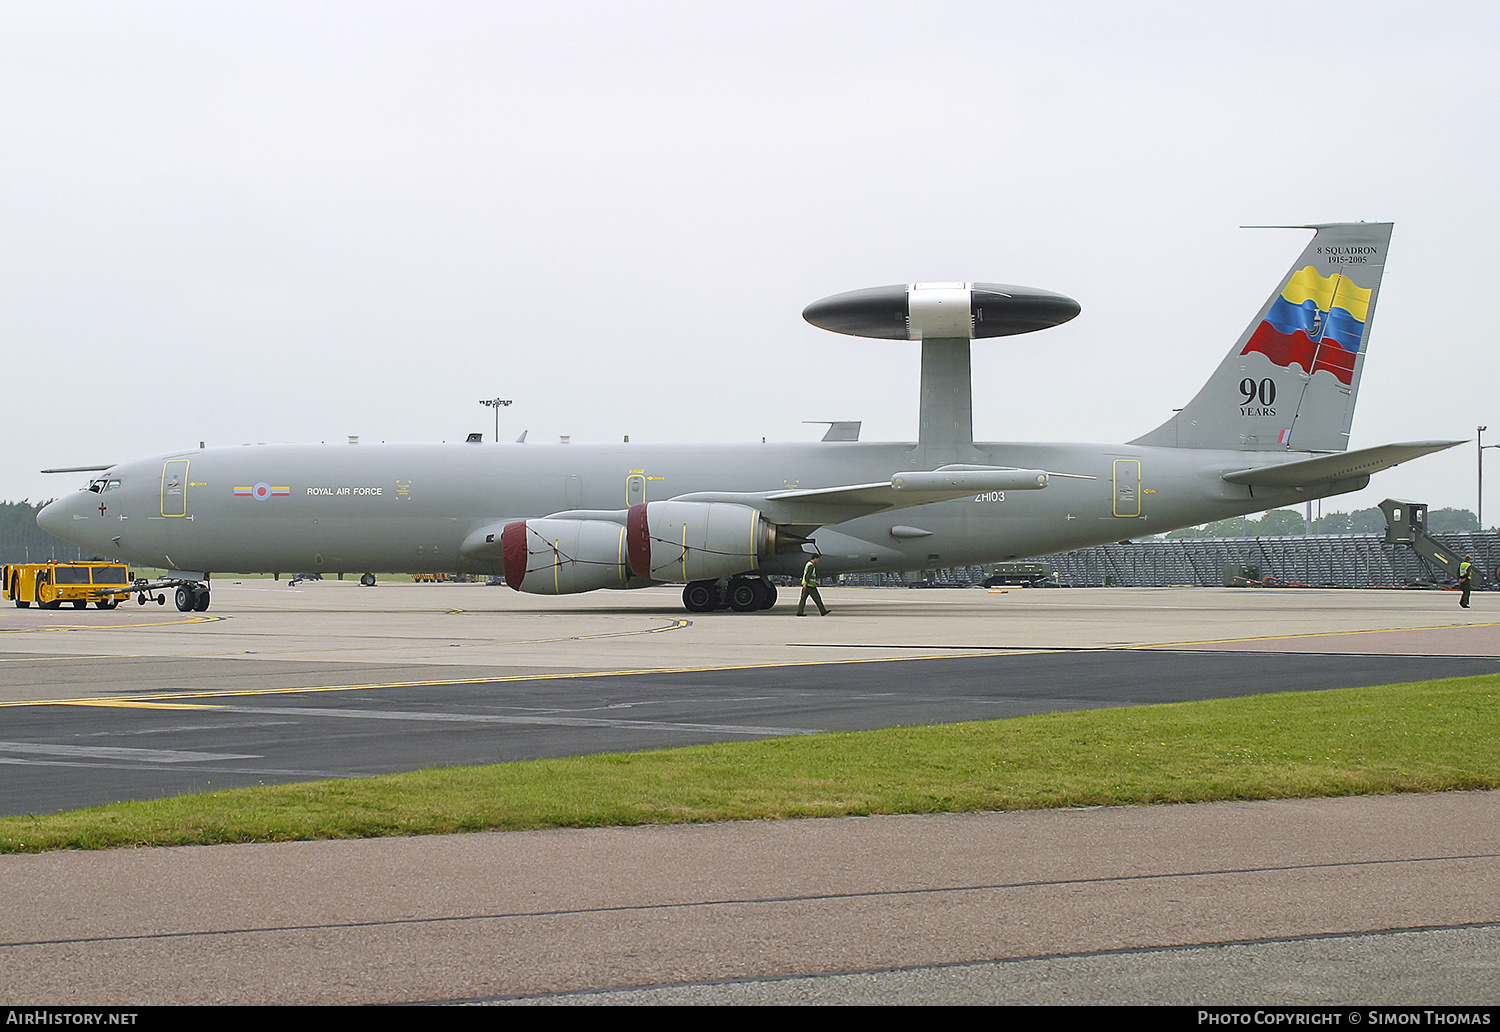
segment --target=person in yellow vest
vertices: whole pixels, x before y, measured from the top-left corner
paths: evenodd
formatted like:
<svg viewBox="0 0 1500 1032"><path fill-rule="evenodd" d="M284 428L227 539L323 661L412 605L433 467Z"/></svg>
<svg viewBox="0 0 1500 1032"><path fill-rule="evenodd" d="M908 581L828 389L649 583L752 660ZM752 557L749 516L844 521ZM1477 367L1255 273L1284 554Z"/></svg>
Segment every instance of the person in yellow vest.
<svg viewBox="0 0 1500 1032"><path fill-rule="evenodd" d="M818 590L817 567L819 556L813 555L805 567L802 579L802 589L798 607L797 616L801 617L805 616L805 606L810 596L822 615L826 616L830 610L824 606Z"/></svg>
<svg viewBox="0 0 1500 1032"><path fill-rule="evenodd" d="M1460 607L1469 608L1471 585L1473 570L1472 557L1466 556L1459 566L1458 577L1461 592Z"/></svg>

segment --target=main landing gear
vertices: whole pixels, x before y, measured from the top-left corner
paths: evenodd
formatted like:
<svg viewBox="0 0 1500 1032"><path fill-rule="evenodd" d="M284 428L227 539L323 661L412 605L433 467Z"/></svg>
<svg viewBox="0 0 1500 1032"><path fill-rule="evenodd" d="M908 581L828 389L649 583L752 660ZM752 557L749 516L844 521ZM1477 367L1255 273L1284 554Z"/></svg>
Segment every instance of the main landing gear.
<svg viewBox="0 0 1500 1032"><path fill-rule="evenodd" d="M775 586L760 577L734 577L724 581L707 580L690 582L683 590L683 604L689 612L708 612L721 609L728 609L738 612L750 612L772 608L775 603L777 595Z"/></svg>
<svg viewBox="0 0 1500 1032"><path fill-rule="evenodd" d="M175 594L175 599L176 608L181 612L205 612L210 606L210 593L207 586L182 585L177 588Z"/></svg>

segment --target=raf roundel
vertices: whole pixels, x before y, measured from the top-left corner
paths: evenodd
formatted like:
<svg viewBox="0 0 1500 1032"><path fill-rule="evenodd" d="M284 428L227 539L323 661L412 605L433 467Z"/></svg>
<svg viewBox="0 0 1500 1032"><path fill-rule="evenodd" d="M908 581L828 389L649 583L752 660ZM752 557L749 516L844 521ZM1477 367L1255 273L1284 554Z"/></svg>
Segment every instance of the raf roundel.
<svg viewBox="0 0 1500 1032"><path fill-rule="evenodd" d="M275 497L288 497L290 493L290 486L273 486L265 482L261 482L252 486L237 486L233 488L233 496L237 498L245 498L263 501Z"/></svg>

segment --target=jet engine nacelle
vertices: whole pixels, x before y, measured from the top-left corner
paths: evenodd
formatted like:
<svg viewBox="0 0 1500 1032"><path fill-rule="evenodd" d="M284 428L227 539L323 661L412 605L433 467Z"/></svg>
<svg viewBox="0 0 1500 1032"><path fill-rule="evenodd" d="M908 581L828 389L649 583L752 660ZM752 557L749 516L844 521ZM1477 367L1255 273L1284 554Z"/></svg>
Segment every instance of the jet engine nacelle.
<svg viewBox="0 0 1500 1032"><path fill-rule="evenodd" d="M623 588L628 586L630 575L625 543L626 528L623 524L606 520L542 518L516 521L506 524L501 533L503 567L507 585L519 591L551 595L585 592L601 588Z"/></svg>
<svg viewBox="0 0 1500 1032"><path fill-rule="evenodd" d="M686 583L736 575L758 568L760 558L774 553L776 530L754 507L728 502L667 501L634 504L627 513L626 536L630 570L638 577L655 581Z"/></svg>

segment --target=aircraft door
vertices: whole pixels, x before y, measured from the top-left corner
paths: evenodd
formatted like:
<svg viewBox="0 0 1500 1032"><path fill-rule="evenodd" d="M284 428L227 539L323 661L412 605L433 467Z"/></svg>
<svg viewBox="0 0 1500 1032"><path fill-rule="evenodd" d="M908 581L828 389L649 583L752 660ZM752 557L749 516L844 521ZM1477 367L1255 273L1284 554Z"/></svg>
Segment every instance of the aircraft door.
<svg viewBox="0 0 1500 1032"><path fill-rule="evenodd" d="M165 461L163 470L161 488L161 514L165 517L183 517L187 515L186 497L188 486L188 472L189 460L181 459Z"/></svg>
<svg viewBox="0 0 1500 1032"><path fill-rule="evenodd" d="M642 471L634 471L626 479L627 495L626 504L627 508L646 501L646 479Z"/></svg>
<svg viewBox="0 0 1500 1032"><path fill-rule="evenodd" d="M1116 459L1113 463L1113 515L1117 517L1137 517L1141 516L1141 486L1140 461L1136 459Z"/></svg>

